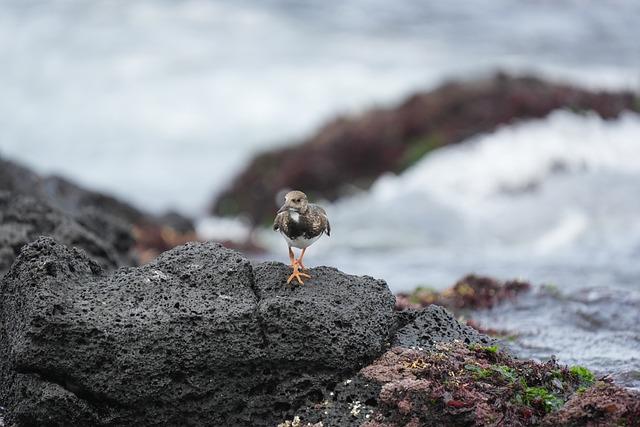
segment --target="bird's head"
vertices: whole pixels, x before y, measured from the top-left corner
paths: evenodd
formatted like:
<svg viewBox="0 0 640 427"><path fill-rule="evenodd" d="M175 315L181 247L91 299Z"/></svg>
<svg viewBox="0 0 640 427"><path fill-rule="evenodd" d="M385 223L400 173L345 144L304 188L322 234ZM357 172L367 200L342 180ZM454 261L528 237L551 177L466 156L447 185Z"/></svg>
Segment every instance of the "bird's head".
<svg viewBox="0 0 640 427"><path fill-rule="evenodd" d="M308 200L306 194L300 191L291 191L286 194L285 199L285 203L283 207L285 209L293 210L298 212L305 213L307 209L308 205Z"/></svg>

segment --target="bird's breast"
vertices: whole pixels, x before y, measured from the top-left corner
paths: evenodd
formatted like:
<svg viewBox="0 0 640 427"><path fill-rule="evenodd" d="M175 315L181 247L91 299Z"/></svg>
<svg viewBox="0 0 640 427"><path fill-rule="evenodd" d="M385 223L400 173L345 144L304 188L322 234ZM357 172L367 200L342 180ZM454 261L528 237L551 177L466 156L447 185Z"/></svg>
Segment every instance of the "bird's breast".
<svg viewBox="0 0 640 427"><path fill-rule="evenodd" d="M289 246L301 249L305 249L311 245L321 237L321 234L314 237L309 238L302 234L295 237L288 236L285 232L281 232L281 233L289 245Z"/></svg>

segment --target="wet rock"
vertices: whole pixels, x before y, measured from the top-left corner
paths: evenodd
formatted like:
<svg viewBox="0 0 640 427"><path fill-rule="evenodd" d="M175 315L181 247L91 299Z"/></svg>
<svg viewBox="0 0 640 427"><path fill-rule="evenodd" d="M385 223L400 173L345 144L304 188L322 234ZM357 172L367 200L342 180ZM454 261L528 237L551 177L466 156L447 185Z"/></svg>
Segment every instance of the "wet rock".
<svg viewBox="0 0 640 427"><path fill-rule="evenodd" d="M135 223L145 218L147 214L136 208L126 203L106 194L86 189L66 179L56 175L48 176L42 176L17 163L0 158L0 190L8 191L26 195L45 200L50 204L72 215L78 215L85 209L90 207L97 208L102 212L106 212L110 215L128 223Z"/></svg>
<svg viewBox="0 0 640 427"><path fill-rule="evenodd" d="M591 110L605 118L615 117L625 110L639 110L634 93L628 92L610 93L589 91L528 77L515 78L500 74L489 80L446 84L433 91L414 95L395 108L373 110L356 117L340 117L325 125L314 135L297 145L273 150L256 156L250 163L216 199L212 205L211 212L220 215L248 215L253 224L264 224L271 220L278 203L276 195L284 189L303 188L310 198L334 200L359 188L367 188L377 177L386 172L399 172L410 166L428 152L439 147L460 142L477 134L492 131L499 126L523 119L540 118L559 108L567 108L576 111Z"/></svg>
<svg viewBox="0 0 640 427"><path fill-rule="evenodd" d="M342 382L318 404L299 409L298 416L301 425L320 423L325 427L338 426L394 427L409 426L457 426L490 425L520 426L635 425L639 394L600 381L595 383L592 373L583 368L562 366L553 360L545 363L516 359L496 346L470 345L458 341L437 344L428 349L394 347L350 379Z"/></svg>
<svg viewBox="0 0 640 427"><path fill-rule="evenodd" d="M397 331L394 342L394 346L407 347L412 347L428 349L433 348L435 344L445 342L451 342L455 340L468 344L476 343L488 345L494 343L492 339L479 333L474 329L466 325L461 324L453 317L451 313L442 307L431 305L422 310L415 313L415 318Z"/></svg>
<svg viewBox="0 0 640 427"><path fill-rule="evenodd" d="M25 167L16 163L0 158L0 190L31 195L33 196L40 195L40 192L43 188L43 184L44 178Z"/></svg>
<svg viewBox="0 0 640 427"><path fill-rule="evenodd" d="M0 191L0 276L9 269L15 258L23 246L43 235L52 236L67 245L79 247L104 268L110 269L132 262L126 258L127 251L114 247L113 242L106 241L79 222L59 210L31 197Z"/></svg>
<svg viewBox="0 0 640 427"><path fill-rule="evenodd" d="M146 262L156 257L159 253L189 241L197 240L194 223L191 219L174 212L169 212L161 216L153 215L110 195L84 188L60 176L42 176L17 163L0 158L0 189L29 196L40 199L73 217L87 228L108 242L120 252L121 256L126 256L135 250L135 258ZM130 261L123 265L130 265Z"/></svg>
<svg viewBox="0 0 640 427"><path fill-rule="evenodd" d="M195 233L195 227L194 223L192 219L183 215L178 212L174 211L169 211L158 217L159 222L172 229L176 232L182 234Z"/></svg>
<svg viewBox="0 0 640 427"><path fill-rule="evenodd" d="M87 208L95 208L127 223L134 224L146 220L149 216L148 214L126 202L104 193L84 188L62 177L54 175L44 177L41 191L57 206L67 212L74 214L80 213Z"/></svg>
<svg viewBox="0 0 640 427"><path fill-rule="evenodd" d="M82 209L74 218L79 223L105 241L111 246L124 258L122 265L135 265L137 261L133 250L136 242L132 234L130 224L118 217L113 216L100 210L99 208L90 206Z"/></svg>
<svg viewBox="0 0 640 427"><path fill-rule="evenodd" d="M50 238L41 238L25 247L1 283L0 326L0 400L8 409L6 422L20 426L131 425L274 425L283 420L293 418L298 407L318 401L336 384L373 360L387 348L394 325L393 297L384 282L367 277L348 276L326 266L309 271L313 277L303 286L286 286L289 269L282 264L268 263L254 267L242 256L217 244L188 244L166 252L144 267L120 269L108 274L82 251L61 245Z"/></svg>
<svg viewBox="0 0 640 427"><path fill-rule="evenodd" d="M372 364L362 369L358 374L339 383L325 395L322 401L311 406L300 408L297 413L303 424L322 422L324 426L358 426L372 418L380 403L380 394L384 383L393 380L401 380L406 376L405 367L399 360L396 353L406 352L420 354L430 351L437 351L439 345L447 343L458 342L462 345L475 345L484 346L495 345L495 341L456 321L446 309L436 306L431 306L417 312L409 310L396 313L397 318L395 338L392 343L393 347Z"/></svg>
<svg viewBox="0 0 640 427"><path fill-rule="evenodd" d="M520 280L500 281L489 277L470 274L462 278L453 287L440 291L420 287L410 294L402 293L397 295L396 309L400 310L423 307L433 304L445 307L457 314L461 313L466 310L489 309L507 300L513 300L521 293L528 292L531 288L531 284Z"/></svg>
<svg viewBox="0 0 640 427"><path fill-rule="evenodd" d="M573 396L564 407L544 419L544 426L584 426L588 427L605 426L640 426L640 393L619 387L609 382L601 381L590 388Z"/></svg>

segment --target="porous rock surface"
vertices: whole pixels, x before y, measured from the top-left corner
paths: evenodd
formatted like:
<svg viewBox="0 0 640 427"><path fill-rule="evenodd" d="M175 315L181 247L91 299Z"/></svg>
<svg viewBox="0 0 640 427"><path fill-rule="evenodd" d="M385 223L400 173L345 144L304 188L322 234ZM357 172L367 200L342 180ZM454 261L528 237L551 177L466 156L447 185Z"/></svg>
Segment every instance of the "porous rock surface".
<svg viewBox="0 0 640 427"><path fill-rule="evenodd" d="M93 232L83 224L43 201L14 193L0 191L0 276L8 270L22 247L42 235L52 236L64 244L81 248L104 268L109 269L131 262L126 257L127 250L123 247L114 247L115 242L105 240ZM112 235L116 233L105 233Z"/></svg>
<svg viewBox="0 0 640 427"><path fill-rule="evenodd" d="M440 306L431 305L420 311L409 311L403 314L409 317L407 323L398 330L395 336L394 342L394 346L404 347L408 348L413 347L417 347L425 349L431 349L437 343L456 341L462 342L466 344L476 344L491 345L496 341L485 335L481 334L474 329L457 321L446 309Z"/></svg>
<svg viewBox="0 0 640 427"><path fill-rule="evenodd" d="M25 426L176 425L271 425L293 416L298 408L322 400L335 386L380 355L389 347L395 327L394 299L384 282L367 277L350 276L328 267L310 269L311 278L302 286L285 284L290 268L278 263L266 263L253 267L244 257L217 244L188 244L166 252L144 267L119 269L109 274L83 252L44 237L26 245L1 283L0 316L0 400L7 409L7 425Z"/></svg>
<svg viewBox="0 0 640 427"><path fill-rule="evenodd" d="M394 370L398 353L434 350L438 343L459 342L465 344L489 345L496 343L493 339L479 333L471 327L461 324L443 307L433 305L419 311L409 310L397 313L396 331L391 348L378 359L351 377L337 384L321 403L300 408L297 413L301 420L312 425L320 421L323 427L359 426L368 421L372 420L371 416L377 412L381 403L380 397L383 385L391 379L401 381L407 374L402 371L398 372Z"/></svg>

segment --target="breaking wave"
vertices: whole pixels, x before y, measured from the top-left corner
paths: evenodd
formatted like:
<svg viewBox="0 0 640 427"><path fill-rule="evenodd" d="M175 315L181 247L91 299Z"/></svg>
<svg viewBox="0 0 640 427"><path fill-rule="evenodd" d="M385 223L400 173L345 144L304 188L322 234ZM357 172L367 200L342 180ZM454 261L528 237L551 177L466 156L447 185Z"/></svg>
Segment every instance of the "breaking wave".
<svg viewBox="0 0 640 427"><path fill-rule="evenodd" d="M364 274L370 266L397 289L410 288L426 281L447 284L469 271L525 276L537 280L557 280L561 278L577 284L586 278L594 286L627 285L628 280L611 280L614 276L629 277L615 268L634 270L624 264L640 253L640 199L634 195L640 194L640 115L628 114L608 122L594 115L557 111L547 118L503 127L493 133L476 137L461 144L437 150L400 176L388 175L380 178L369 191L329 206L334 232L331 238L317 245L319 252L342 268ZM588 274L595 269L602 269L598 274Z"/></svg>

